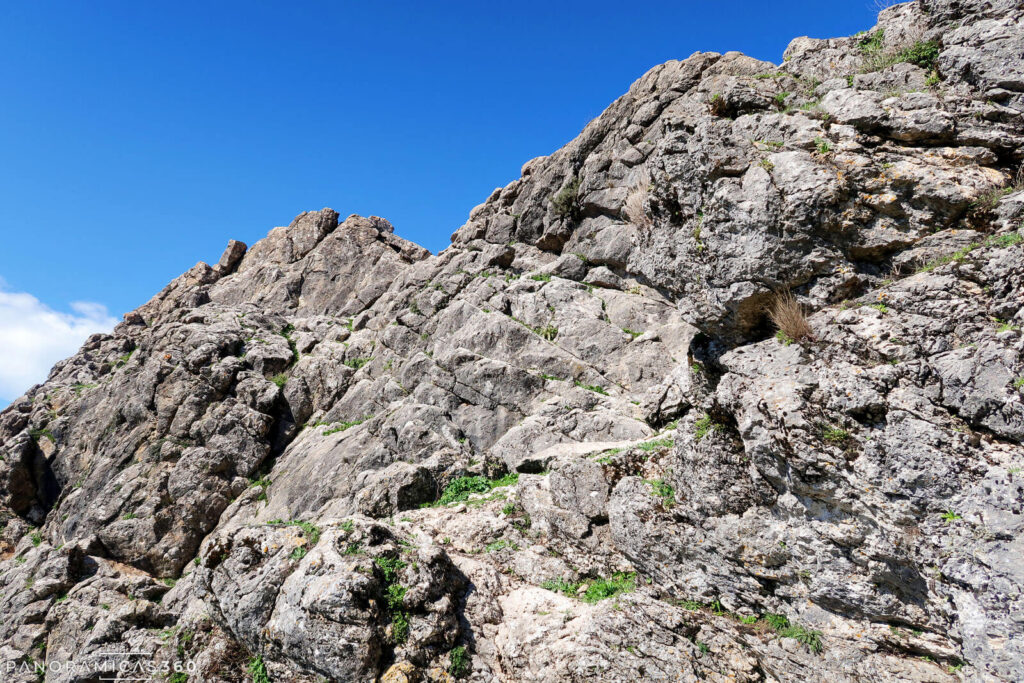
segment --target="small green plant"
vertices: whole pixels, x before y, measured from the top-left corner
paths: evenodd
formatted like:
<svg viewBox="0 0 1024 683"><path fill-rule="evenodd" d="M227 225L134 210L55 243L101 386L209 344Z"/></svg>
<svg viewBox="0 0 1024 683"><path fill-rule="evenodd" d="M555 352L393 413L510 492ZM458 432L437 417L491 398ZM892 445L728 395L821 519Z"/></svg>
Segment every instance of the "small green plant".
<svg viewBox="0 0 1024 683"><path fill-rule="evenodd" d="M271 377L270 380L272 382L279 388L283 388L286 383L288 379L287 375L283 373L279 373Z"/></svg>
<svg viewBox="0 0 1024 683"><path fill-rule="evenodd" d="M541 338L547 341L552 341L558 336L558 328L552 325L548 325L542 328L538 328L534 330Z"/></svg>
<svg viewBox="0 0 1024 683"><path fill-rule="evenodd" d="M449 651L449 666L447 670L452 677L458 679L462 678L470 671L470 657L464 646L458 646Z"/></svg>
<svg viewBox="0 0 1024 683"><path fill-rule="evenodd" d="M821 137L817 137L814 141L817 152L822 155L826 155L830 153L832 149L831 143L827 140Z"/></svg>
<svg viewBox="0 0 1024 683"><path fill-rule="evenodd" d="M488 553L496 552L510 547L513 550L519 550L519 546L505 539L500 539L485 546L485 551Z"/></svg>
<svg viewBox="0 0 1024 683"><path fill-rule="evenodd" d="M187 683L189 677L187 673L183 672L175 672L171 673L167 679L168 683Z"/></svg>
<svg viewBox="0 0 1024 683"><path fill-rule="evenodd" d="M339 432L345 431L351 428L361 424L373 418L372 415L350 421L342 422L335 425L335 426L323 431L322 434L326 436Z"/></svg>
<svg viewBox="0 0 1024 683"><path fill-rule="evenodd" d="M578 387L606 396L610 395L603 387L599 385L588 385L578 381L575 381L574 384Z"/></svg>
<svg viewBox="0 0 1024 683"><path fill-rule="evenodd" d="M850 437L850 433L843 429L831 426L826 426L823 430L823 439L830 443L837 444L841 444L847 441Z"/></svg>
<svg viewBox="0 0 1024 683"><path fill-rule="evenodd" d="M269 487L271 484L271 480L265 475L263 475L255 479L250 479L250 487L254 488L257 487L261 487L262 491L258 495L256 501L268 501L267 495Z"/></svg>
<svg viewBox="0 0 1024 683"><path fill-rule="evenodd" d="M1024 388L1024 376L1014 379L1012 384L1014 388L1019 389Z"/></svg>
<svg viewBox="0 0 1024 683"><path fill-rule="evenodd" d="M367 357L365 358L355 358L344 361L344 365L353 369L358 370L368 363L373 360L373 357Z"/></svg>
<svg viewBox="0 0 1024 683"><path fill-rule="evenodd" d="M861 52L867 54L873 54L878 52L882 49L884 37L884 30L881 29L866 35L860 40L858 46Z"/></svg>
<svg viewBox="0 0 1024 683"><path fill-rule="evenodd" d="M774 163L770 160L766 158L762 158L759 163L760 167L770 173L774 170Z"/></svg>
<svg viewBox="0 0 1024 683"><path fill-rule="evenodd" d="M696 440L700 441L713 431L719 428L719 426L708 413L706 413L694 423L694 435Z"/></svg>
<svg viewBox="0 0 1024 683"><path fill-rule="evenodd" d="M904 62L914 64L925 69L933 69L940 52L939 44L935 41L917 41L911 46L899 52L896 57L898 62Z"/></svg>
<svg viewBox="0 0 1024 683"><path fill-rule="evenodd" d="M804 645L815 654L820 653L823 649L821 638L822 633L817 630L811 630L799 625L794 626L789 626L778 631L780 636L786 638L792 638Z"/></svg>
<svg viewBox="0 0 1024 683"><path fill-rule="evenodd" d="M122 519L125 520L132 520L137 518L137 514L133 512L130 512L123 515Z"/></svg>
<svg viewBox="0 0 1024 683"><path fill-rule="evenodd" d="M51 442L56 443L55 437L49 429L40 428L29 429L29 435L32 440L38 443L39 439L44 437L50 440Z"/></svg>
<svg viewBox="0 0 1024 683"><path fill-rule="evenodd" d="M950 523L957 520L961 520L962 516L952 511L947 511L940 516L946 523Z"/></svg>
<svg viewBox="0 0 1024 683"><path fill-rule="evenodd" d="M531 279L536 281L543 282L550 282L553 277L549 274L537 274L531 276Z"/></svg>
<svg viewBox="0 0 1024 683"><path fill-rule="evenodd" d="M785 91L777 93L774 97L774 102L780 107L785 106L785 100L792 93Z"/></svg>
<svg viewBox="0 0 1024 683"><path fill-rule="evenodd" d="M637 449L644 452L648 452L664 448L670 448L674 446L674 440L669 437L663 438L641 443L636 446ZM666 429L670 429L670 427L666 427Z"/></svg>
<svg viewBox="0 0 1024 683"><path fill-rule="evenodd" d="M780 328L775 335L775 339L785 346L788 346L794 343L795 340L790 337L784 332Z"/></svg>
<svg viewBox="0 0 1024 683"><path fill-rule="evenodd" d="M257 655L249 660L247 668L247 672L251 678L251 683L270 683L271 680L267 671L262 655Z"/></svg>
<svg viewBox="0 0 1024 683"><path fill-rule="evenodd" d="M42 535L37 531L30 534L30 539L34 547L38 547L42 543L43 539Z"/></svg>
<svg viewBox="0 0 1024 683"><path fill-rule="evenodd" d="M562 218L573 219L577 214L579 209L578 202L578 195L581 182L580 177L573 177L563 188L552 197L551 201L552 207L556 215Z"/></svg>
<svg viewBox="0 0 1024 683"><path fill-rule="evenodd" d="M928 87L934 87L938 85L941 81L941 79L937 72L933 72L925 79L925 85Z"/></svg>
<svg viewBox="0 0 1024 683"><path fill-rule="evenodd" d="M293 550L289 557L293 560L301 560L308 552L306 546L296 546Z"/></svg>
<svg viewBox="0 0 1024 683"><path fill-rule="evenodd" d="M870 304L869 307L873 308L884 314L889 312L889 308L886 304L879 302L880 303Z"/></svg>
<svg viewBox="0 0 1024 683"><path fill-rule="evenodd" d="M645 480L645 483L651 487L654 494L662 500L662 504L664 508L669 509L675 505L675 492L673 487L663 479Z"/></svg>

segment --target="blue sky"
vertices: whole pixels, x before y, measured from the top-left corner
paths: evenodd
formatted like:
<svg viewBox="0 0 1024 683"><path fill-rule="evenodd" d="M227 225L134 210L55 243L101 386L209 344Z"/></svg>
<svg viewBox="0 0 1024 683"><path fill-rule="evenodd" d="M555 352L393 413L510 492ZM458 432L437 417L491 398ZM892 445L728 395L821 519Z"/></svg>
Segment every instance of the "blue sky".
<svg viewBox="0 0 1024 683"><path fill-rule="evenodd" d="M342 214L377 214L391 219L398 234L437 252L491 190L516 178L523 162L563 146L646 70L659 63L701 50L735 50L778 63L791 37L848 35L874 24L874 0L772 2L740 0L654 2L317 2L170 2L38 0L3 4L0 15L0 296L30 296L41 312L58 316L71 353L87 332L139 305L198 260L215 261L231 237L250 244L303 210L332 206ZM32 347L31 331L11 328L29 315L0 297L0 402L28 387L5 386L3 375L53 358L29 360L10 352L14 345Z"/></svg>

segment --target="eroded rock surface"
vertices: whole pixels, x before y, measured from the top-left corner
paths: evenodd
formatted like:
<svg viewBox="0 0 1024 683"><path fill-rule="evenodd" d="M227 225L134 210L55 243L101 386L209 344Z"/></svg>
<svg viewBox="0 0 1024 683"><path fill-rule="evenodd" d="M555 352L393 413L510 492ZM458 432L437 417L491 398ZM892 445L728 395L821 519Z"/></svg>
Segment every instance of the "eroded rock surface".
<svg viewBox="0 0 1024 683"><path fill-rule="evenodd" d="M251 247L232 241L217 265L196 264L107 335L97 335L0 416L0 671L10 680L91 681L140 656L170 680L238 681L260 676L292 681L836 680L843 681L1021 680L1024 676L1024 335L1024 193L1020 187L1024 136L1021 3L920 0L884 10L872 31L846 38L793 40L780 66L733 53L701 53L651 69L565 148L525 164L521 179L493 192L437 256L400 238L385 219L308 211ZM800 341L775 336L766 308L785 289L805 305L812 333Z"/></svg>

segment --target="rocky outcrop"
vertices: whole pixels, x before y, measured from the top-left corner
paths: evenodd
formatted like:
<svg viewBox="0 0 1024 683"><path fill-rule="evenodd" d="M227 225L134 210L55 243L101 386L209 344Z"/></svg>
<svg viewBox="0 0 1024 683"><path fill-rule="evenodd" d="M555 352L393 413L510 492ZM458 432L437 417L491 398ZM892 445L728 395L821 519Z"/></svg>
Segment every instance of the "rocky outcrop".
<svg viewBox="0 0 1024 683"><path fill-rule="evenodd" d="M88 681L125 668L170 680L664 680L1016 680L1024 676L1021 468L1024 464L1024 192L1019 188L1024 85L1017 76L1024 10L1019 3L921 0L884 10L872 31L846 38L793 40L780 66L732 53L703 53L653 68L562 150L527 163L520 179L492 194L437 256L395 236L386 219L307 212L251 247L232 241L217 265L196 264L107 335L97 335L0 415L0 668L6 680ZM776 334L767 309L786 290L804 307L811 332L798 339Z"/></svg>

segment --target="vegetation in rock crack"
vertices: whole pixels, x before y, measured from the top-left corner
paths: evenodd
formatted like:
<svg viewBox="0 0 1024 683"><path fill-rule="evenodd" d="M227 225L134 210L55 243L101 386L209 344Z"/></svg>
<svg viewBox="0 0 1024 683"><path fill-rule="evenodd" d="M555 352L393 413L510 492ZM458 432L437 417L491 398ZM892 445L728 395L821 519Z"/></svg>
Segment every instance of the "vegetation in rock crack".
<svg viewBox="0 0 1024 683"><path fill-rule="evenodd" d="M823 430L822 436L825 441L836 444L841 444L847 441L850 437L850 433L847 431L838 427L830 426L826 426Z"/></svg>
<svg viewBox="0 0 1024 683"><path fill-rule="evenodd" d="M645 483L651 487L653 494L660 498L664 507L667 509L675 506L675 489L667 482L663 479L658 479L654 480L645 480Z"/></svg>
<svg viewBox="0 0 1024 683"><path fill-rule="evenodd" d="M772 322L778 329L782 336L779 340L785 343L790 343L807 339L813 339L813 331L807 319L802 306L789 291L776 294L769 310L769 316Z"/></svg>
<svg viewBox="0 0 1024 683"><path fill-rule="evenodd" d="M567 184L552 197L551 202L552 207L556 215L562 218L571 219L575 217L578 211L578 195L581 182L581 178L575 175Z"/></svg>
<svg viewBox="0 0 1024 683"><path fill-rule="evenodd" d="M654 222L648 212L651 183L650 173L646 169L642 169L630 189L623 207L623 213L628 221L641 228L650 228Z"/></svg>
<svg viewBox="0 0 1024 683"><path fill-rule="evenodd" d="M322 432L325 437L335 433L342 432L361 424L373 418L372 415L354 420L335 423L330 427Z"/></svg>
<svg viewBox="0 0 1024 683"><path fill-rule="evenodd" d="M270 683L271 681L265 665L263 659L262 655L257 655L249 660L246 670L251 679L251 683Z"/></svg>
<svg viewBox="0 0 1024 683"><path fill-rule="evenodd" d="M449 665L447 670L450 675L457 679L463 678L470 670L470 657L465 646L458 646L449 651Z"/></svg>
<svg viewBox="0 0 1024 683"><path fill-rule="evenodd" d="M609 395L606 389L599 385L590 385L583 383L579 381L574 381L574 385L581 388L606 396Z"/></svg>
<svg viewBox="0 0 1024 683"><path fill-rule="evenodd" d="M694 435L696 440L699 441L703 439L713 431L720 428L720 425L708 414L706 413L694 422Z"/></svg>
<svg viewBox="0 0 1024 683"><path fill-rule="evenodd" d="M366 357L364 358L354 358L344 361L344 365L351 368L358 370L368 363L374 359L371 357Z"/></svg>
<svg viewBox="0 0 1024 683"><path fill-rule="evenodd" d="M285 373L280 373L275 375L270 378L273 383L279 388L283 388L288 381L288 377Z"/></svg>

